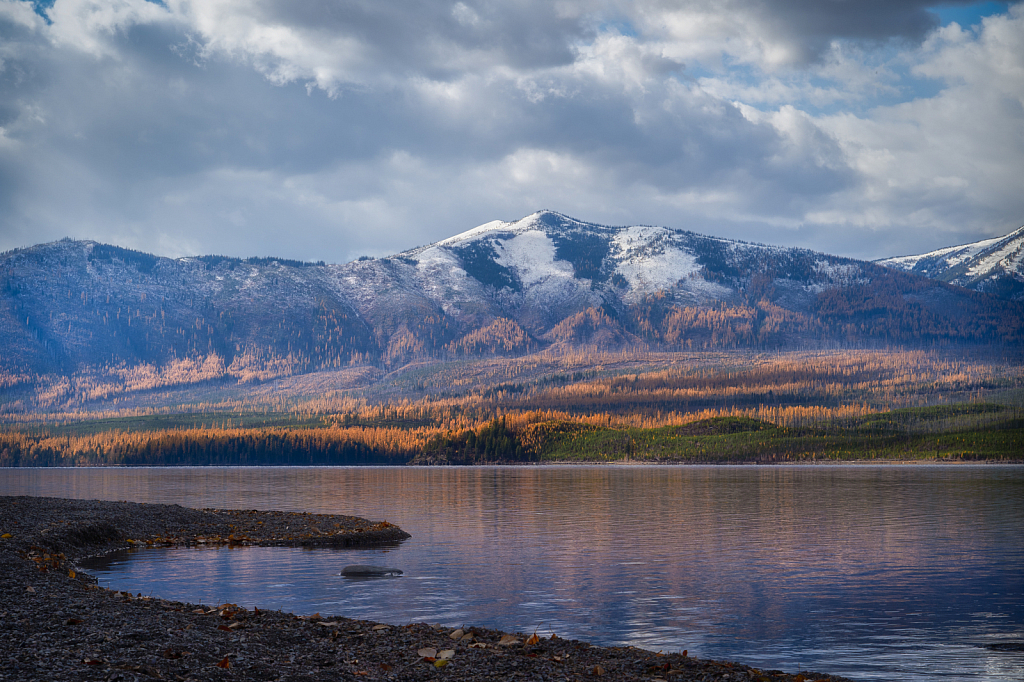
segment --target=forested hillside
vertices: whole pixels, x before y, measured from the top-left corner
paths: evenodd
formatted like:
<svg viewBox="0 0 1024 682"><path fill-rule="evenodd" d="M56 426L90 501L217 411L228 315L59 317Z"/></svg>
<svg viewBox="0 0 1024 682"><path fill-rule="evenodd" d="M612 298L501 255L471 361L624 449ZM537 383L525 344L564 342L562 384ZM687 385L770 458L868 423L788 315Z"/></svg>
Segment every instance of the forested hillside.
<svg viewBox="0 0 1024 682"><path fill-rule="evenodd" d="M364 377L424 362L518 357L540 352L658 352L888 347L1001 349L1012 353L1024 346L1024 304L874 264L802 250L743 243L658 227L610 227L584 223L553 212L541 212L512 223L493 222L443 241L392 257L334 265L273 259L212 256L171 259L92 242L66 240L0 254L0 409L13 412L100 404L121 397L177 387L223 384L245 387L285 377L361 370Z"/></svg>

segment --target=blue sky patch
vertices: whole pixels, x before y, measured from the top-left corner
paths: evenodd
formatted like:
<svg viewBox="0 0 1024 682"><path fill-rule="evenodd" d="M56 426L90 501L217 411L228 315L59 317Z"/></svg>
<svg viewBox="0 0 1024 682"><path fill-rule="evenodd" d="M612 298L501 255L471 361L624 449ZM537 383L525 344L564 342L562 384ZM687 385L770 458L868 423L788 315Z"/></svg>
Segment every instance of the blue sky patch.
<svg viewBox="0 0 1024 682"><path fill-rule="evenodd" d="M939 6L932 8L933 12L939 16L943 27L955 22L963 28L968 28L979 23L982 18L1007 12L1009 8L1010 2L994 2L988 1L968 5L946 6Z"/></svg>

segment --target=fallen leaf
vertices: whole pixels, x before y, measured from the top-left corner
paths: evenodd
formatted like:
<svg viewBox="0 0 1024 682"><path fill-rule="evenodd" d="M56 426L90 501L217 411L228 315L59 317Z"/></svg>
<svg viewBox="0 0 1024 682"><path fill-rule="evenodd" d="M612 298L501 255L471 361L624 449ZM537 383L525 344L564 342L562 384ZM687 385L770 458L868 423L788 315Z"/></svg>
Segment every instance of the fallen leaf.
<svg viewBox="0 0 1024 682"><path fill-rule="evenodd" d="M444 659L442 660L436 660L433 665L437 668L442 668L448 664L450 660Z"/></svg>
<svg viewBox="0 0 1024 682"><path fill-rule="evenodd" d="M231 628L227 626L222 624L223 625L219 625L217 629L229 632L232 632Z"/></svg>
<svg viewBox="0 0 1024 682"><path fill-rule="evenodd" d="M31 586L27 586L25 591L28 593L34 593L36 592L34 588Z"/></svg>
<svg viewBox="0 0 1024 682"><path fill-rule="evenodd" d="M455 629L452 633L450 633L449 637L454 640L458 640L462 638L465 633L463 629Z"/></svg>
<svg viewBox="0 0 1024 682"><path fill-rule="evenodd" d="M65 625L76 625L81 623L84 622L83 619L77 618L70 618L66 621Z"/></svg>
<svg viewBox="0 0 1024 682"><path fill-rule="evenodd" d="M434 648L422 648L417 651L418 655L424 658L433 658L437 656L437 650Z"/></svg>
<svg viewBox="0 0 1024 682"><path fill-rule="evenodd" d="M539 643L540 639L536 633L535 633L527 639L525 644L530 646L535 645Z"/></svg>
<svg viewBox="0 0 1024 682"><path fill-rule="evenodd" d="M369 672L360 670L354 673L355 676L369 676Z"/></svg>
<svg viewBox="0 0 1024 682"><path fill-rule="evenodd" d="M497 644L500 646L510 646L515 645L520 643L520 640L513 635L503 635Z"/></svg>
<svg viewBox="0 0 1024 682"><path fill-rule="evenodd" d="M76 578L76 573L74 570L70 570L68 576L70 576L68 577L72 579Z"/></svg>
<svg viewBox="0 0 1024 682"><path fill-rule="evenodd" d="M81 661L87 665L99 665L105 662L101 659L95 658L86 658Z"/></svg>
<svg viewBox="0 0 1024 682"><path fill-rule="evenodd" d="M239 629L244 628L244 624L240 622L237 621L232 623L227 626L229 630L235 630Z"/></svg>
<svg viewBox="0 0 1024 682"><path fill-rule="evenodd" d="M380 663L379 666L383 671L390 671L392 668L392 666L388 664L384 663Z"/></svg>
<svg viewBox="0 0 1024 682"><path fill-rule="evenodd" d="M8 539L12 537L12 534L10 533L5 533L2 535L0 535L0 538L4 539Z"/></svg>
<svg viewBox="0 0 1024 682"><path fill-rule="evenodd" d="M551 640L557 640L558 638L558 636L554 633L552 633L550 637Z"/></svg>
<svg viewBox="0 0 1024 682"><path fill-rule="evenodd" d="M453 658L456 652L452 649L447 650L443 650L438 653L437 657L438 659L447 660Z"/></svg>
<svg viewBox="0 0 1024 682"><path fill-rule="evenodd" d="M478 648L482 649L487 648L487 644L483 642L470 643L469 648Z"/></svg>
<svg viewBox="0 0 1024 682"><path fill-rule="evenodd" d="M371 631L379 631L386 630L390 629L390 626L382 624L373 627Z"/></svg>
<svg viewBox="0 0 1024 682"><path fill-rule="evenodd" d="M591 674L598 676L604 675L606 672L604 668L599 665L595 665L591 670Z"/></svg>
<svg viewBox="0 0 1024 682"><path fill-rule="evenodd" d="M224 669L230 669L230 664L229 657L225 656L220 662L216 664L216 667Z"/></svg>
<svg viewBox="0 0 1024 682"><path fill-rule="evenodd" d="M472 633L468 633L464 635L463 635L461 639L458 641L470 642L474 641L475 637Z"/></svg>

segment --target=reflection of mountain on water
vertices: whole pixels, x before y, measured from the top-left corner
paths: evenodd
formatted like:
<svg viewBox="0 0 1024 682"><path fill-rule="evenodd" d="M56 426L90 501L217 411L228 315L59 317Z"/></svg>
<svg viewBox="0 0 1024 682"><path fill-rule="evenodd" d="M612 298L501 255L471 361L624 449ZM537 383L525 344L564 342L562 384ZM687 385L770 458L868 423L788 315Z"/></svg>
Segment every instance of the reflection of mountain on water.
<svg viewBox="0 0 1024 682"><path fill-rule="evenodd" d="M174 579L187 587L201 575L214 576L224 596L203 599L260 604L280 598L279 607L306 613L338 614L401 623L418 620L546 632L604 643L630 643L654 649L687 649L694 655L731 659L776 669L824 669L854 678L930 679L938 671L964 671L946 679L1021 679L1024 653L985 647L1019 639L1024 631L1024 517L1024 469L1009 467L580 467L513 468L233 469L75 472L83 496L102 480L102 495L123 499L132 490L160 491L160 499L195 506L305 510L388 518L414 535L395 550L307 551L281 548L201 551L184 563L180 551L146 569L143 551L119 568L118 581L150 572L152 583L123 589L165 596ZM402 566L404 579L353 584L335 576L342 566L357 563Z"/></svg>

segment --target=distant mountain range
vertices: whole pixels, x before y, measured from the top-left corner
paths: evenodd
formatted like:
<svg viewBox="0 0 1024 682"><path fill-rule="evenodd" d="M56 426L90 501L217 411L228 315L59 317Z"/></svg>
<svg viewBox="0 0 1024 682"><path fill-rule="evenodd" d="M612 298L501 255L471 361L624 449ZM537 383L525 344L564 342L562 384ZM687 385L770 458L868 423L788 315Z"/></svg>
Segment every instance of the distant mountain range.
<svg viewBox="0 0 1024 682"><path fill-rule="evenodd" d="M334 265L273 259L208 256L171 259L90 241L63 240L0 254L0 389L40 375L66 375L95 371L152 386L219 378L243 381L363 364L393 369L418 358L448 358L527 353L541 348L648 347L657 349L784 348L824 345L899 345L978 344L1020 347L1024 338L1024 303L1007 298L1020 298L1021 230L1005 239L874 264L800 249L752 244L654 226L609 227L585 222L545 210L513 222L492 222L439 242L388 257Z"/></svg>
<svg viewBox="0 0 1024 682"><path fill-rule="evenodd" d="M1003 237L984 240L969 244L944 248L918 255L898 257L875 261L883 265L923 275L927 277L978 291L992 293L1001 297L1016 300L1024 300L1024 226Z"/></svg>

